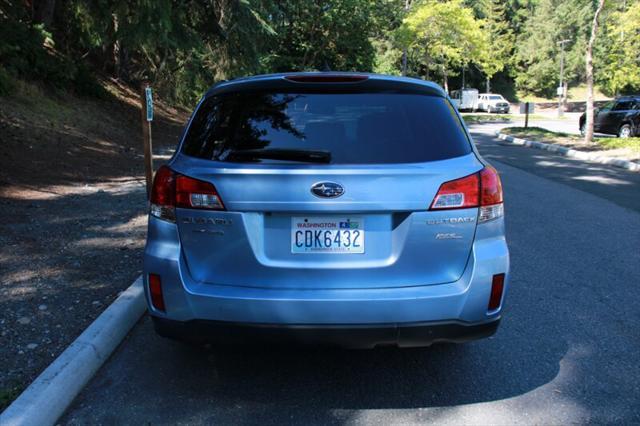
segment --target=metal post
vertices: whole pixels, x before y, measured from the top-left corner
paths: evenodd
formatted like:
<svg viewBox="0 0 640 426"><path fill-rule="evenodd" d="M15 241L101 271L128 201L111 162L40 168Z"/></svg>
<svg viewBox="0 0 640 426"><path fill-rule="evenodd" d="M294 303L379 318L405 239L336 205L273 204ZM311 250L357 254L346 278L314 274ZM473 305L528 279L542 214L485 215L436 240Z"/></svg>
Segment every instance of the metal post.
<svg viewBox="0 0 640 426"><path fill-rule="evenodd" d="M150 86L146 82L141 85L140 97L141 101L141 116L143 140L144 160L146 184L147 198L149 198L151 193L153 177L153 166L152 143L151 121L149 118L147 107L147 100L146 89Z"/></svg>
<svg viewBox="0 0 640 426"><path fill-rule="evenodd" d="M558 88L562 88L562 92L558 90L558 116L561 117L563 116L563 109L562 100L564 93L563 78L564 70L564 66L565 44L572 40L563 40L557 43L560 45L561 50L560 73L559 80L559 84Z"/></svg>

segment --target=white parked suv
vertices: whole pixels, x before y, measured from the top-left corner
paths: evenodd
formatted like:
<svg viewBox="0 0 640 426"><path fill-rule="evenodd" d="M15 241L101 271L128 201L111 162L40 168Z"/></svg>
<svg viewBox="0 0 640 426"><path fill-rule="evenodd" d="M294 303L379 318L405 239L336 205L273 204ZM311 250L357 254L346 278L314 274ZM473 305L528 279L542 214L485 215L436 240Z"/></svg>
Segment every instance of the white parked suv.
<svg viewBox="0 0 640 426"><path fill-rule="evenodd" d="M500 113L508 113L510 108L508 101L503 98L503 96L498 94L485 93L478 96L478 101L476 109L484 111L491 113L495 112Z"/></svg>

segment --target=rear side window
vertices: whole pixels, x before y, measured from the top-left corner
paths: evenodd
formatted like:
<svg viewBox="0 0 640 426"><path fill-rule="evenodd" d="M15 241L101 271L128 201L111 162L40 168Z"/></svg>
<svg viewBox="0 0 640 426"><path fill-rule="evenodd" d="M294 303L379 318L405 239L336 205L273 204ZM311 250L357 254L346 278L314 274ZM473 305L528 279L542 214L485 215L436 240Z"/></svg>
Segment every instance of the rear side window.
<svg viewBox="0 0 640 426"><path fill-rule="evenodd" d="M632 101L618 101L613 109L615 111L624 111L633 109L634 102Z"/></svg>
<svg viewBox="0 0 640 426"><path fill-rule="evenodd" d="M408 163L441 160L469 154L472 148L461 123L450 103L444 98L418 94L392 93L241 93L205 99L196 113L185 139L183 153L190 156L219 161L274 163L293 160L245 156L237 155L240 150L296 150L328 153L326 162L332 164L363 164Z"/></svg>

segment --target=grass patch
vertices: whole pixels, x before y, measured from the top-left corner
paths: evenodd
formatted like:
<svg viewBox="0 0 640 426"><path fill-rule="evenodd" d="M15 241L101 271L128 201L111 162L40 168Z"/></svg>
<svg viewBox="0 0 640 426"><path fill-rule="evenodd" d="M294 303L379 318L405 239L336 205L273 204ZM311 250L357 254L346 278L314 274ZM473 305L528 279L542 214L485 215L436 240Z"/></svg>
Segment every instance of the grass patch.
<svg viewBox="0 0 640 426"><path fill-rule="evenodd" d="M0 96L5 96L10 94L14 91L15 85L13 77L0 65Z"/></svg>
<svg viewBox="0 0 640 426"><path fill-rule="evenodd" d="M530 127L526 128L522 127L508 127L501 130L502 134L503 133L522 138L530 138L534 139L539 138L555 139L566 138L574 138L578 139L579 136L561 132L556 132L550 131L546 129L538 127Z"/></svg>
<svg viewBox="0 0 640 426"><path fill-rule="evenodd" d="M640 137L635 137L631 138L597 138L596 140L598 144L602 146L606 149L613 149L626 148L630 149L635 152L640 153Z"/></svg>
<svg viewBox="0 0 640 426"><path fill-rule="evenodd" d="M522 114L487 114L465 113L460 113L467 124L491 123L496 122L511 122L516 119L523 120L525 116ZM529 119L530 121L539 120L551 121L560 120L567 120L573 118L568 116L558 117L554 115L530 114Z"/></svg>
<svg viewBox="0 0 640 426"><path fill-rule="evenodd" d="M543 128L535 127L508 127L501 130L502 133L520 138L552 143L569 144L583 144L583 138L577 135L560 132L554 132ZM625 148L640 154L640 137L628 138L604 137L595 137L594 141L602 150L621 149Z"/></svg>
<svg viewBox="0 0 640 426"><path fill-rule="evenodd" d="M509 114L503 114L499 115L495 114L492 115L488 114L462 114L463 120L468 124L480 123L489 122L510 122L514 117Z"/></svg>
<svg viewBox="0 0 640 426"><path fill-rule="evenodd" d="M587 96L587 89L586 84L568 88L568 101L585 101ZM549 98L518 92L517 95L519 101L524 102L550 103L557 102L557 97ZM606 95L596 87L594 87L594 100L598 101L611 99L611 97Z"/></svg>
<svg viewBox="0 0 640 426"><path fill-rule="evenodd" d="M16 78L13 82L12 94L8 95L8 99L15 100L14 105L20 111L26 113L39 115L43 119L58 121L73 119L74 111L66 102L64 97L69 95L62 90L58 91L35 82L30 82Z"/></svg>

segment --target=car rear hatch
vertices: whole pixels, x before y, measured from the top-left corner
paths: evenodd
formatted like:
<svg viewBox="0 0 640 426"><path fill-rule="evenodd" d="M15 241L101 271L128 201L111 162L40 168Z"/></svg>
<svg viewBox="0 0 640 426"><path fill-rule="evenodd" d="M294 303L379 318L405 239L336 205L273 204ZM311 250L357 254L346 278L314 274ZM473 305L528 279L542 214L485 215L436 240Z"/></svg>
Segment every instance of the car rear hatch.
<svg viewBox="0 0 640 426"><path fill-rule="evenodd" d="M215 96L204 101L192 122L181 151L170 165L174 173L210 188L209 195L196 195L214 200L213 209L176 207L175 213L185 264L192 279L203 283L245 287L307 289L359 289L432 285L456 281L463 273L470 255L478 216L478 205L462 204L447 210L430 210L442 185L469 176L477 176L483 166L472 152L459 118L444 97L398 93L331 92L322 94L297 88L297 92ZM291 151L291 147L314 153L307 157Z"/></svg>
<svg viewBox="0 0 640 426"><path fill-rule="evenodd" d="M470 253L476 226L477 208L442 211L427 211L442 182L456 178L454 170L477 170L481 168L475 157L469 156L420 167L397 170L336 169L331 171L314 169L228 169L223 172L189 167L192 176L214 184L227 210L219 211L177 209L176 214L185 260L192 278L198 281L217 284L277 288L377 288L436 284L455 281L462 275ZM310 192L311 187L318 182L339 182L345 189L344 195L336 199L319 199ZM354 248L337 247L335 232L326 235L326 231L344 229L348 223L362 232L350 234ZM329 236L334 244L320 244L320 249L333 248L334 252L298 249L311 238L324 240ZM342 236L341 246L346 246L348 236Z"/></svg>

